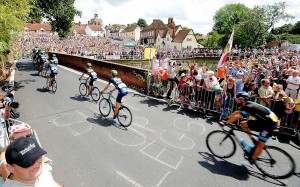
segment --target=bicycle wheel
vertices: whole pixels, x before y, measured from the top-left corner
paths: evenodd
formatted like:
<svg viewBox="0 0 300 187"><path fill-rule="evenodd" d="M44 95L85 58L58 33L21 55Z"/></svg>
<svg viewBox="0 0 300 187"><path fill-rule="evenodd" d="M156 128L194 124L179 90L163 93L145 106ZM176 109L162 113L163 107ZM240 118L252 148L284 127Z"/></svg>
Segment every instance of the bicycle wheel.
<svg viewBox="0 0 300 187"><path fill-rule="evenodd" d="M288 153L281 149L277 147L273 146L266 146L262 153L259 157L255 162L256 167L265 175L270 177L274 179L282 179L290 177L294 172L295 170L295 163L293 159Z"/></svg>
<svg viewBox="0 0 300 187"><path fill-rule="evenodd" d="M55 79L53 79L52 84L52 91L54 94L57 90L57 83Z"/></svg>
<svg viewBox="0 0 300 187"><path fill-rule="evenodd" d="M228 158L234 155L234 154L236 150L236 145L233 138L232 139L231 135L225 132L220 130L217 130L210 133L209 133L206 139L206 143L207 147L211 153L215 156L219 158Z"/></svg>
<svg viewBox="0 0 300 187"><path fill-rule="evenodd" d="M106 117L110 114L111 110L111 104L108 99L102 98L99 103L99 110L102 116L105 117Z"/></svg>
<svg viewBox="0 0 300 187"><path fill-rule="evenodd" d="M79 87L79 91L81 96L85 96L87 93L87 87L85 83L81 83Z"/></svg>
<svg viewBox="0 0 300 187"><path fill-rule="evenodd" d="M92 91L91 95L92 99L96 102L100 99L100 91L97 87L93 87L91 93Z"/></svg>
<svg viewBox="0 0 300 187"><path fill-rule="evenodd" d="M132 114L130 110L125 106L121 106L119 109L119 112L117 117L120 124L121 125L125 127L127 127L131 125L132 121Z"/></svg>

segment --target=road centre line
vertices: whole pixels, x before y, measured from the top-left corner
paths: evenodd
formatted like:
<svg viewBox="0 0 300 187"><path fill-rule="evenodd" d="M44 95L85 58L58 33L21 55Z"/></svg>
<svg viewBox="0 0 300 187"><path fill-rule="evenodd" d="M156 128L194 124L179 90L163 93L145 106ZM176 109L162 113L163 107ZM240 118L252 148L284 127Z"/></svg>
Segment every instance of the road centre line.
<svg viewBox="0 0 300 187"><path fill-rule="evenodd" d="M141 185L134 180L131 179L120 171L116 171L116 173L127 181L134 185L138 187L142 187L142 185Z"/></svg>

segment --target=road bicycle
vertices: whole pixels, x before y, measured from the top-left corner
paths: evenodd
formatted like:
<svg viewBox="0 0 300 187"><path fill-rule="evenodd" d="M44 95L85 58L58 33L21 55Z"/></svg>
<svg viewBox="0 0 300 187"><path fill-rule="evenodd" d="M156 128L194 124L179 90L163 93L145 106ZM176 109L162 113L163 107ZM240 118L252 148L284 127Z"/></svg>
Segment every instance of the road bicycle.
<svg viewBox="0 0 300 187"><path fill-rule="evenodd" d="M88 91L89 81L90 78L86 78L88 79L80 79L79 91L81 95L82 96L86 96ZM93 85L92 88L92 89L90 94L92 98L95 102L99 101L100 97L100 92L99 88Z"/></svg>
<svg viewBox="0 0 300 187"><path fill-rule="evenodd" d="M102 94L102 98L99 103L99 110L101 114L103 117L107 117L110 113L112 109L113 113L115 110L115 106L112 101L113 98L115 101L115 97L111 95L113 94L111 92L107 92ZM121 126L127 127L131 125L132 121L132 114L128 107L125 106L121 103L117 117L118 120Z"/></svg>
<svg viewBox="0 0 300 187"><path fill-rule="evenodd" d="M292 157L285 151L279 148L274 146L270 146L266 145L263 151L259 157L254 163L255 165L264 175L274 179L282 179L290 177L295 171L295 163ZM219 158L228 158L234 155L236 151L236 141L243 150L245 159L248 159L249 154L246 147L244 147L235 134L234 131L238 131L246 133L235 125L225 125L227 126L222 126L222 130L216 130L209 133L206 139L206 144L210 152L215 156ZM253 135L258 137L258 135L251 133ZM229 130L225 129L229 128Z"/></svg>
<svg viewBox="0 0 300 187"><path fill-rule="evenodd" d="M53 92L54 94L57 90L57 83L56 78L52 78L52 80L50 84L49 82L50 76L48 76L46 80L46 86L48 90Z"/></svg>

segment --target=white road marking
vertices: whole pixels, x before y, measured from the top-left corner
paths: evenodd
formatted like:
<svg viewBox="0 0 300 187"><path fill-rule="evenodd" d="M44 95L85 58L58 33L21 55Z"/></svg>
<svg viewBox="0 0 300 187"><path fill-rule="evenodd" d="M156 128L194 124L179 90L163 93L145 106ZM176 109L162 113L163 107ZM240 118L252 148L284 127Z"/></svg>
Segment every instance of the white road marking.
<svg viewBox="0 0 300 187"><path fill-rule="evenodd" d="M183 140L182 139L185 135L184 133L180 138L179 140Z"/></svg>
<svg viewBox="0 0 300 187"><path fill-rule="evenodd" d="M159 187L170 173L172 172L170 171L168 171L159 182L156 186L157 187Z"/></svg>
<svg viewBox="0 0 300 187"><path fill-rule="evenodd" d="M187 131L191 131L191 125L194 124L195 124L195 127L197 127L197 126L202 128L202 129L199 134L200 135L204 133L206 128L205 127L203 124L196 122L192 121L187 124L188 125L184 124L184 127L187 127L185 128L184 129L182 124L181 126L177 125L176 121L177 123L177 120L180 120L184 118L176 118L173 123L175 127L179 130L189 132Z"/></svg>
<svg viewBox="0 0 300 187"><path fill-rule="evenodd" d="M166 145L163 150L158 154L156 158L158 159L159 156L163 153L166 148Z"/></svg>
<svg viewBox="0 0 300 187"><path fill-rule="evenodd" d="M165 146L163 150L163 151L160 152L157 156L158 157L155 157L145 152L144 150L155 142L157 141L153 141L140 150L141 153L158 162L166 166L176 170L181 163L183 159L183 156L181 156L181 158L177 164L176 165L176 166L171 165L165 162L158 159L159 156L163 153L166 148Z"/></svg>
<svg viewBox="0 0 300 187"><path fill-rule="evenodd" d="M108 132L108 136L115 142L123 146L133 147L141 145L146 142L146 138L144 134L140 133L140 132L133 128L129 128L131 129L137 133L138 134L142 136L143 137L143 141L141 143L133 144L125 144L119 141L113 137L111 135L109 131L106 132ZM131 138L130 136L127 138Z"/></svg>
<svg viewBox="0 0 300 187"><path fill-rule="evenodd" d="M165 130L161 132L160 135L160 139L164 142L170 146L178 149L187 150L193 149L195 145L195 142L190 138L186 136L182 136L179 140L183 140L181 139L184 138L190 141L191 142L191 146L187 147L179 147L170 143L166 140L164 139L162 135L163 135L164 131L165 132L167 131Z"/></svg>
<svg viewBox="0 0 300 187"><path fill-rule="evenodd" d="M116 171L116 173L130 183L138 187L142 187L142 185L141 185L134 180L133 180L124 174L120 171Z"/></svg>

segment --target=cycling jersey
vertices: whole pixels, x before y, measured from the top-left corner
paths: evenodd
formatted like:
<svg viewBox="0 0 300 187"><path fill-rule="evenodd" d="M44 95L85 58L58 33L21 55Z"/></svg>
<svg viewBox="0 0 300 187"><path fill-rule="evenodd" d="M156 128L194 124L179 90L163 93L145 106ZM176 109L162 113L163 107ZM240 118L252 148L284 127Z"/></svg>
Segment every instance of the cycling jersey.
<svg viewBox="0 0 300 187"><path fill-rule="evenodd" d="M47 62L47 58L43 55L39 55L38 58L39 56L38 61L40 64L45 64L43 63Z"/></svg>
<svg viewBox="0 0 300 187"><path fill-rule="evenodd" d="M116 77L113 77L109 79L109 84L111 84L111 83L118 89L119 93L123 94L121 95L125 95L129 92L128 91L126 84L124 84L120 78Z"/></svg>
<svg viewBox="0 0 300 187"><path fill-rule="evenodd" d="M278 121L278 117L268 108L254 102L249 101L244 105L246 106L242 106L241 110L241 114L245 117L249 114L249 115L254 117L258 120L269 122L276 122Z"/></svg>
<svg viewBox="0 0 300 187"><path fill-rule="evenodd" d="M58 70L57 65L53 64L49 64L48 67L50 70L51 74L58 74Z"/></svg>
<svg viewBox="0 0 300 187"><path fill-rule="evenodd" d="M97 73L91 68L86 68L85 71L85 73L89 75L92 81L93 80L97 80L98 76L97 78Z"/></svg>

